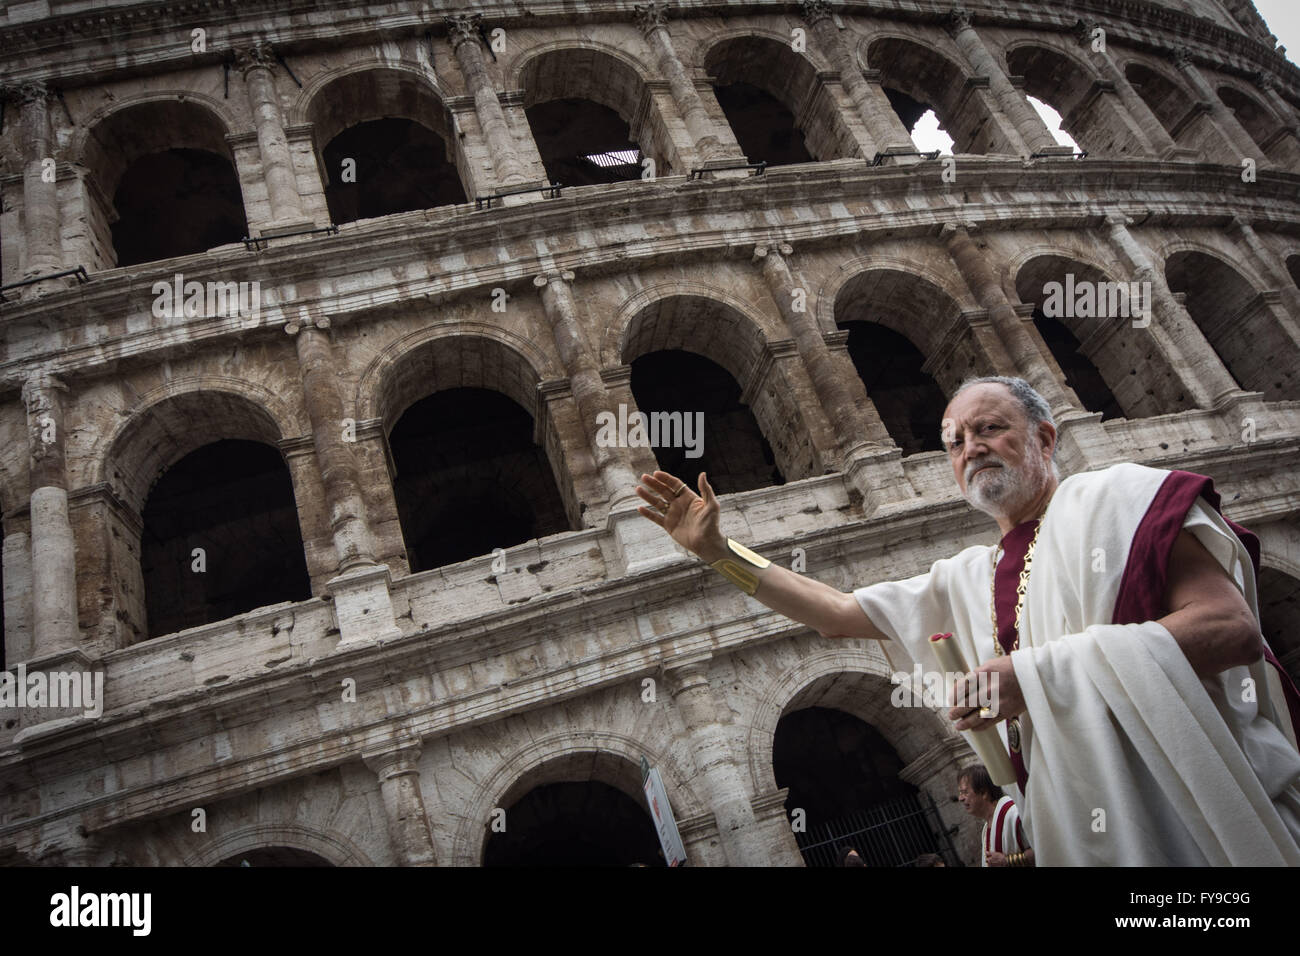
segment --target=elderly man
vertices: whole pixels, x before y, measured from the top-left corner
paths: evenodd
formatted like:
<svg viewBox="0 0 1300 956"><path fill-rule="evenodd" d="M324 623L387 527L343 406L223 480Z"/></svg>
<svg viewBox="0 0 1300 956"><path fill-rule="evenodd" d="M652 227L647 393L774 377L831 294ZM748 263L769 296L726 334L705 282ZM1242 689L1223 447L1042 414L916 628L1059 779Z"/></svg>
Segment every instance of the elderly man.
<svg viewBox="0 0 1300 956"><path fill-rule="evenodd" d="M1262 641L1256 607L1257 539L1223 519L1209 478L1126 463L1060 480L1053 461L1057 434L1046 402L1024 380L999 377L969 380L959 388L945 412L943 436L959 489L971 504L996 519L1002 536L998 545L969 547L910 580L875 584L847 593L772 564L720 533L718 500L702 473L698 495L666 471L641 476L641 514L765 605L828 636L900 641L922 666L942 671L928 645L931 634L951 632L967 660L996 683L996 713L959 705L948 713L960 732L997 728L1017 773L1015 796L1039 865L1300 865L1300 760L1293 721L1300 724L1300 700ZM964 699L976 698L973 674Z"/></svg>

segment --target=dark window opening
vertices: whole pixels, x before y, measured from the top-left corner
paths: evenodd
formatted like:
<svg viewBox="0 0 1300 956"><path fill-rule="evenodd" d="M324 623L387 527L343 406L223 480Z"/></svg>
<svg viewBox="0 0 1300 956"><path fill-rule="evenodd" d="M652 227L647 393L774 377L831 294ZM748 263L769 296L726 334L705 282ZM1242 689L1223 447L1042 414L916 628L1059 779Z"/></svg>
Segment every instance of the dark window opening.
<svg viewBox="0 0 1300 956"><path fill-rule="evenodd" d="M847 350L872 402L892 439L905 455L942 450L941 437L942 417L948 401L933 378L922 369L926 358L913 344L900 334L874 322L851 321L838 326L849 331Z"/></svg>
<svg viewBox="0 0 1300 956"><path fill-rule="evenodd" d="M715 85L714 89L717 100L723 111L743 152L750 162L765 162L770 166L812 162L813 158L807 147L803 133L796 127L794 114L773 95L749 83L737 82L726 85Z"/></svg>
<svg viewBox="0 0 1300 956"><path fill-rule="evenodd" d="M773 453L750 408L741 402L741 388L727 371L707 358L680 350L665 350L644 355L631 362L631 385L638 410L644 414L681 412L682 428L677 448L665 443L653 449L660 468L682 478L695 489L700 472L707 472L715 493L724 494L783 484L785 480L776 464ZM686 435L687 415L694 430ZM696 427L702 413L703 431Z"/></svg>
<svg viewBox="0 0 1300 956"><path fill-rule="evenodd" d="M581 186L639 179L642 173L640 147L632 141L628 124L611 108L581 98L563 98L528 107L526 114L549 181L567 186Z"/></svg>
<svg viewBox="0 0 1300 956"><path fill-rule="evenodd" d="M664 864L653 822L644 803L603 782L593 780L584 782L562 782L539 785L506 810L507 829L490 833L484 853L484 866L624 866Z"/></svg>
<svg viewBox="0 0 1300 956"><path fill-rule="evenodd" d="M332 139L322 152L329 183L326 188L326 198L333 223L344 223L410 211L467 202L455 164L447 159L447 147L440 136L416 122L399 118L386 118L361 123L344 130Z"/></svg>
<svg viewBox="0 0 1300 956"><path fill-rule="evenodd" d="M1056 362L1065 375L1066 383L1073 390L1085 409L1091 412L1102 412L1102 421L1124 417L1124 412L1099 371L1089 358L1080 351L1080 343L1071 331L1061 322L1044 314L1037 307L1032 315L1035 325Z"/></svg>
<svg viewBox="0 0 1300 956"><path fill-rule="evenodd" d="M456 388L435 393L413 404L399 419L389 438L397 473L394 490L412 572L440 567L569 529L566 514L545 450L533 442L533 417L511 399L495 391L478 388Z"/></svg>
<svg viewBox="0 0 1300 956"><path fill-rule="evenodd" d="M884 93L894 111L898 116L904 127L910 132L914 130L916 124L925 113L934 110L929 104L920 101L899 90L884 86Z"/></svg>
<svg viewBox="0 0 1300 956"><path fill-rule="evenodd" d="M186 455L163 474L150 493L143 512L141 568L145 585L148 634L154 637L225 619L265 605L309 599L311 592L290 474L279 451L259 442L222 439Z"/></svg>
<svg viewBox="0 0 1300 956"><path fill-rule="evenodd" d="M239 240L248 234L239 182L232 164L226 158L199 149L173 149L141 157L127 168L114 194L114 205L119 218L110 229L119 267L198 253Z"/></svg>

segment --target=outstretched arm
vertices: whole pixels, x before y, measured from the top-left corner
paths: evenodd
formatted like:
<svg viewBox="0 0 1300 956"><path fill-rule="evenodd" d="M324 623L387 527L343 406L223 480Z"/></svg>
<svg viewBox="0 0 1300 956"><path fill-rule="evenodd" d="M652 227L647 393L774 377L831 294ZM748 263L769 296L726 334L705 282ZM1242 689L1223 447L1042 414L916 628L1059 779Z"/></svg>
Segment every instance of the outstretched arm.
<svg viewBox="0 0 1300 956"><path fill-rule="evenodd" d="M754 597L766 606L829 637L858 637L887 641L888 637L876 628L851 593L845 593L813 579L772 564L763 569L755 569L759 582ZM676 542L710 564L729 556L726 540L719 527L720 504L704 473L699 475L699 495L692 491L683 481L664 471L656 471L653 475L643 474L636 492L649 506L638 507L640 514L665 529Z"/></svg>

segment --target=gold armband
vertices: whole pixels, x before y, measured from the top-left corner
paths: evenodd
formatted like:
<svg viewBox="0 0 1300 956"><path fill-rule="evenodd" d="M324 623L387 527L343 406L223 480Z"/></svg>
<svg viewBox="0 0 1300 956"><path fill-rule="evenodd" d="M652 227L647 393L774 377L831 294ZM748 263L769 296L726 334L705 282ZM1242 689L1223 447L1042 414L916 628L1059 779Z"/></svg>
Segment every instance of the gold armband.
<svg viewBox="0 0 1300 956"><path fill-rule="evenodd" d="M724 558L712 563L711 567L717 571L747 594L753 596L757 590L758 578L753 568L762 569L768 567L772 562L728 537L727 545L730 552L738 557L739 561L730 557Z"/></svg>

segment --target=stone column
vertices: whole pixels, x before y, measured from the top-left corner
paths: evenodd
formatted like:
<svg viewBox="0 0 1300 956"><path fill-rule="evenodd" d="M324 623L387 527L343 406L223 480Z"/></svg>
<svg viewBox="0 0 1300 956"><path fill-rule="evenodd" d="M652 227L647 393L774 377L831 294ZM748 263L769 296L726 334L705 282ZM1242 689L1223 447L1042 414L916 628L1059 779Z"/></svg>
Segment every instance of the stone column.
<svg viewBox="0 0 1300 956"><path fill-rule="evenodd" d="M30 659L33 655L32 613L33 589L31 539L26 527L20 527L17 518L6 519L6 532L3 544L3 566L4 642L5 660L9 666Z"/></svg>
<svg viewBox="0 0 1300 956"><path fill-rule="evenodd" d="M796 280L785 257L793 252L791 245L782 243L775 245L757 245L752 260L760 265L765 282L793 337L818 398L834 429L842 457L849 458L851 450L860 445L889 446L892 442L847 354L841 351L832 353L819 331L809 302L803 310L793 308L797 289L807 294L806 285Z"/></svg>
<svg viewBox="0 0 1300 956"><path fill-rule="evenodd" d="M67 386L48 373L37 373L27 380L21 393L27 410L31 482L30 506L32 555L34 657L39 658L76 648L78 641L76 577L74 539L69 514L65 459L65 431L62 393Z"/></svg>
<svg viewBox="0 0 1300 956"><path fill-rule="evenodd" d="M344 438L344 416L336 369L327 333L328 319L322 318L314 325L287 324L285 330L295 337L305 404L312 427L314 449L324 485L330 525L341 574L359 566L375 564L373 546L367 524L357 467L352 448Z"/></svg>
<svg viewBox="0 0 1300 956"><path fill-rule="evenodd" d="M1146 252L1127 229L1132 221L1118 211L1106 215L1107 237L1120 258L1127 263L1136 282L1150 282L1153 318L1151 329L1154 338L1175 363L1182 383L1191 395L1197 407L1208 409L1241 390L1183 306L1178 303L1168 286L1162 270L1156 269Z"/></svg>
<svg viewBox="0 0 1300 956"><path fill-rule="evenodd" d="M768 865L754 811L718 716L718 707L709 684L706 661L691 661L668 670L674 702L686 727L694 765L699 776L697 781L702 797L717 819L719 837L730 866Z"/></svg>
<svg viewBox="0 0 1300 956"><path fill-rule="evenodd" d="M390 839L398 866L436 866L436 854L420 787L418 763L422 748L418 742L409 742L390 749L363 755L363 762L378 776L385 809Z"/></svg>
<svg viewBox="0 0 1300 956"><path fill-rule="evenodd" d="M250 109L254 118L263 176L265 180L273 227L306 226L291 153L287 141L273 74L274 54L270 44L259 41L237 51L236 62L243 76Z"/></svg>
<svg viewBox="0 0 1300 956"><path fill-rule="evenodd" d="M444 18L448 28L448 41L454 52L469 93L473 97L476 116L488 142L499 189L507 189L528 183L527 167L519 157L517 147L483 57L479 36L480 14L448 16Z"/></svg>
<svg viewBox="0 0 1300 956"><path fill-rule="evenodd" d="M984 254L970 237L968 223L949 223L944 226L941 233L950 255L971 292L988 315L989 319L1013 366L1047 401L1058 420L1062 413L1079 408L1077 403L1068 396L1053 369L1055 365L1045 347L1040 348L1034 334L1025 325L1014 309ZM994 364L1000 364L1001 356L993 354Z"/></svg>
<svg viewBox="0 0 1300 956"><path fill-rule="evenodd" d="M828 0L802 0L803 14L810 26L817 43L840 74L841 81L852 99L865 126L875 152L914 151L916 147L910 135L893 109L879 83L867 80L857 62L855 54L844 41L833 19L831 6Z"/></svg>
<svg viewBox="0 0 1300 956"><path fill-rule="evenodd" d="M1234 113L1223 103L1218 94L1193 61L1192 52L1188 47L1180 46L1174 50L1174 61L1199 100L1208 105L1211 119L1235 151L1239 159L1248 157L1251 149L1259 154L1255 158L1260 168L1273 165L1261 147L1238 121Z"/></svg>
<svg viewBox="0 0 1300 956"><path fill-rule="evenodd" d="M988 77L990 89L999 107L1011 122L1021 142L1017 145L1025 147L1025 154L1057 150L1059 145L1024 95L1012 85L1009 79L971 24L970 14L958 5L951 12L948 19L948 28L975 75Z"/></svg>
<svg viewBox="0 0 1300 956"><path fill-rule="evenodd" d="M50 112L54 92L40 82L24 82L7 95L20 104L20 122L23 171L23 211L26 254L23 272L24 279L59 271L63 268L59 206L56 183L53 176L46 174L47 160L53 160L54 137Z"/></svg>
<svg viewBox="0 0 1300 956"><path fill-rule="evenodd" d="M666 23L666 3L651 2L634 6L638 25L656 57L659 71L668 80L673 99L682 116L697 152L705 162L723 157L724 149L714 129L713 123L694 83L688 75L675 50Z"/></svg>
<svg viewBox="0 0 1300 956"><path fill-rule="evenodd" d="M579 321L571 287L575 274L566 271L541 274L534 279L534 285L539 289L545 314L550 324L556 350L569 381L582 421L582 425L611 507L630 499L639 502L634 493L637 479L627 448L599 446L596 441L598 414L608 411L617 417L617 410L611 402Z"/></svg>
<svg viewBox="0 0 1300 956"><path fill-rule="evenodd" d="M1271 109L1281 124L1271 136L1266 144L1269 148L1278 147L1286 158L1287 162L1294 165L1300 157L1300 141L1297 130L1297 110L1277 92L1275 76L1266 72L1262 72L1255 75L1256 84L1265 95Z"/></svg>
<svg viewBox="0 0 1300 956"><path fill-rule="evenodd" d="M1133 121L1131 126L1139 136L1147 142L1153 155L1163 158L1173 158L1179 155L1195 155L1194 151L1179 147L1159 119L1136 91L1116 63L1107 48L1090 54L1104 80L1111 82L1123 107ZM1079 45L1091 47L1092 33L1097 25L1094 21L1080 19L1076 24Z"/></svg>
<svg viewBox="0 0 1300 956"><path fill-rule="evenodd" d="M1296 317L1300 320L1300 291L1278 256L1265 247L1249 220L1245 216L1237 215L1232 218L1227 227L1229 234L1240 238L1260 272L1273 284L1273 288L1280 290L1296 310Z"/></svg>

